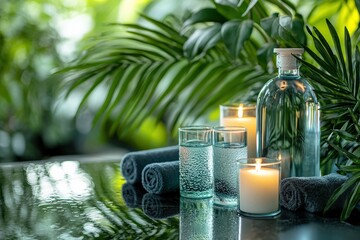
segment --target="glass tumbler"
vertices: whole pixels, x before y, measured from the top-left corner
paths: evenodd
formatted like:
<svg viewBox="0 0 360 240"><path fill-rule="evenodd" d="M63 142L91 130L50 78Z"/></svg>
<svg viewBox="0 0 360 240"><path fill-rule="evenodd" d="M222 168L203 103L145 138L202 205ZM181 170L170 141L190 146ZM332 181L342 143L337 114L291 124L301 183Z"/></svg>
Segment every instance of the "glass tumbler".
<svg viewBox="0 0 360 240"><path fill-rule="evenodd" d="M212 131L212 127L202 126L190 126L179 128L179 154L180 186L180 194L182 197L193 198L205 198L213 196L213 166Z"/></svg>
<svg viewBox="0 0 360 240"><path fill-rule="evenodd" d="M247 158L247 133L245 128L239 127L215 127L214 130L213 151L214 163L214 204L232 207L237 207L237 199L238 191L237 185L238 179L237 160L243 158Z"/></svg>

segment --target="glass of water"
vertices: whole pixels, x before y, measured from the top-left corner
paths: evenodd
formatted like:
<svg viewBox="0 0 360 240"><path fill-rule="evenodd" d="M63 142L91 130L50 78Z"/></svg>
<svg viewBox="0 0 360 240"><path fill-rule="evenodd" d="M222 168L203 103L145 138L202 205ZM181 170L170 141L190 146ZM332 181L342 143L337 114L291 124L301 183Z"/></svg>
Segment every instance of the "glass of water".
<svg viewBox="0 0 360 240"><path fill-rule="evenodd" d="M218 127L214 128L214 142L213 147L214 169L214 181L215 185L214 204L232 207L237 207L237 196L238 192L237 183L238 179L237 160L243 158L247 158L247 132L245 128L241 127L232 127Z"/></svg>
<svg viewBox="0 0 360 240"><path fill-rule="evenodd" d="M204 198L213 196L213 162L212 139L212 128L205 126L191 126L187 127L183 127L179 128L179 139L180 183L180 194L182 197L193 198Z"/></svg>

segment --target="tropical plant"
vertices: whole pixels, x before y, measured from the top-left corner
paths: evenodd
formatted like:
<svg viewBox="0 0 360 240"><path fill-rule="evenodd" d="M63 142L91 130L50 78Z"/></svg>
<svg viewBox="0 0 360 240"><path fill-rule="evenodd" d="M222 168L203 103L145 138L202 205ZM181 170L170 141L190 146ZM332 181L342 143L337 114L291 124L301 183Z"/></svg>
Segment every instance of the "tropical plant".
<svg viewBox="0 0 360 240"><path fill-rule="evenodd" d="M333 39L336 54L332 52L331 45L317 28L308 31L312 41L308 41L305 31L305 22L295 5L289 1L263 1L213 0L214 7L201 9L182 21L173 17L161 21L142 15L147 24L113 24L110 31L100 35L75 63L59 72L60 76L65 77L69 94L80 89L86 92L78 110L83 109L95 89L105 86L107 93L101 106L96 112L94 123L102 122L105 129L111 134L122 136L128 131L136 130L147 117L151 115L164 122L173 134L179 125L193 123L207 116L221 104L228 101L245 100L254 102L260 88L273 74L275 69L272 54L274 47L304 47L307 53L303 61L305 75L312 78L321 100L323 113L322 139L323 153L322 165L324 173L329 171L334 159L338 159L338 167L344 172L352 171L353 175L338 194L351 187L354 191L345 206L342 219L346 219L358 201L359 189L358 146L358 114L359 109L358 86L358 49L351 45L350 34L345 32L345 52L348 59L344 58L337 32L328 21L328 26ZM342 103L349 109L347 113L338 113ZM284 15L277 13L270 14L269 9L275 9ZM314 52L309 46L314 46L318 53ZM344 162L344 156L349 157L349 161Z"/></svg>
<svg viewBox="0 0 360 240"><path fill-rule="evenodd" d="M318 96L322 104L321 110L322 116L322 133L323 153L324 157L322 159L323 171L330 172L335 159L338 168L341 173L350 175L349 179L337 190L329 201L326 211L328 210L334 202L344 194L348 194L341 216L342 220L347 219L354 208L360 200L360 95L360 63L359 38L352 41L346 26L345 29L344 40L345 46L341 46L339 37L333 25L327 20L328 28L331 34L335 49L332 49L320 31L314 27L312 31L309 27L308 31L314 40L317 53L305 46L306 51L310 54L320 68L308 62L303 61L303 71L305 75L312 79Z"/></svg>
<svg viewBox="0 0 360 240"><path fill-rule="evenodd" d="M144 16L143 19L147 21L147 25L137 24L115 24L116 30L104 34L97 38L94 43L75 64L59 72L67 81L70 93L83 86L86 92L78 110L83 108L93 91L101 86L105 86L108 92L102 106L96 113L94 122L102 121L106 127L110 126L110 133L125 134L125 130L135 130L150 115L155 115L159 120L163 119L171 132L179 125L191 123L208 114L220 104L245 94L252 89L259 89L264 81L270 78L274 69L271 52L274 46L295 46L294 42L282 40L284 38L291 39L298 38L306 42L303 26L304 22L298 14L295 18L274 15L270 17L263 3L252 1L237 5L229 1L215 1L215 8L206 8L192 14L183 24L175 19L163 22ZM292 14L281 1L270 1L287 13ZM254 102L255 90L251 94ZM148 28L149 23L154 26Z"/></svg>

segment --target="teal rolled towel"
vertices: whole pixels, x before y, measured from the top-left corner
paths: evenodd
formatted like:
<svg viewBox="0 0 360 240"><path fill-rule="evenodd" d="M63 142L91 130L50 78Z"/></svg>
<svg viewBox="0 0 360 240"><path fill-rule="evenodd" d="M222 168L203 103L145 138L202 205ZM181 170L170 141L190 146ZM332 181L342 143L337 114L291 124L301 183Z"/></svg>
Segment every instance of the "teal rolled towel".
<svg viewBox="0 0 360 240"><path fill-rule="evenodd" d="M143 169L142 174L142 185L147 192L157 194L162 194L172 192L179 192L179 161L173 161L171 162L153 163L148 165Z"/></svg>
<svg viewBox="0 0 360 240"><path fill-rule="evenodd" d="M141 177L142 172L146 165L153 163L159 162L163 162L174 161L179 159L179 146L171 146L169 147L160 148L135 152L131 152L125 155L122 161L120 166L122 174L127 181L128 182L133 184L137 183L141 183Z"/></svg>
<svg viewBox="0 0 360 240"><path fill-rule="evenodd" d="M180 198L178 194L168 195L158 195L150 193L146 193L148 194L145 194L142 200L142 208L144 213L149 217L155 219L163 219L175 216L175 215L179 214L180 210Z"/></svg>
<svg viewBox="0 0 360 240"><path fill-rule="evenodd" d="M280 204L285 208L290 210L295 211L299 209L305 209L306 211L314 213L323 211L325 207L327 202L336 189L342 185L347 179L347 177L334 173L328 175L320 177L294 177L286 178L281 181ZM343 206L344 200L344 196L342 196L335 204L332 209L334 210L339 209Z"/></svg>

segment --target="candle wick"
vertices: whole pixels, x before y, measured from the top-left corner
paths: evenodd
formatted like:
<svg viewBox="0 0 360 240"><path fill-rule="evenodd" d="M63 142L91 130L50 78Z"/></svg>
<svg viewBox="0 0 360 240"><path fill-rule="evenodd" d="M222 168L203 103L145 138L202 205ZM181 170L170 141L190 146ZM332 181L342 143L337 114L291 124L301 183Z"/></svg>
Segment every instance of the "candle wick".
<svg viewBox="0 0 360 240"><path fill-rule="evenodd" d="M238 113L238 117L241 118L243 117L243 104L240 104L239 106Z"/></svg>
<svg viewBox="0 0 360 240"><path fill-rule="evenodd" d="M257 158L256 161L256 166L255 164L256 172L260 172L261 168L261 162L262 162L260 158Z"/></svg>

